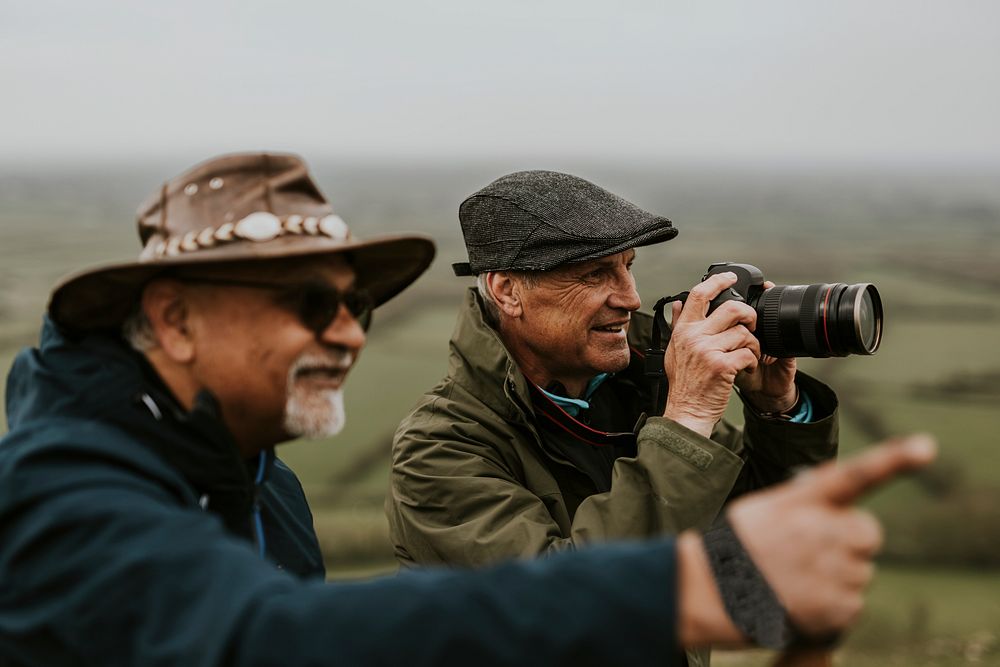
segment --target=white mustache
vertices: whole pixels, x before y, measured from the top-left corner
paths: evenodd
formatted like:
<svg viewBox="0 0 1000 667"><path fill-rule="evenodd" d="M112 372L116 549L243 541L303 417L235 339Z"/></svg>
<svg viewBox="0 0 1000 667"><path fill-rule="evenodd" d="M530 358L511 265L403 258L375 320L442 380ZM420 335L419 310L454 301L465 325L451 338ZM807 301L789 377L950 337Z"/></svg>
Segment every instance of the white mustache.
<svg viewBox="0 0 1000 667"><path fill-rule="evenodd" d="M354 363L354 355L347 351L338 351L330 354L320 354L312 353L304 354L296 359L289 371L289 376L293 377L305 371L320 370L348 371Z"/></svg>

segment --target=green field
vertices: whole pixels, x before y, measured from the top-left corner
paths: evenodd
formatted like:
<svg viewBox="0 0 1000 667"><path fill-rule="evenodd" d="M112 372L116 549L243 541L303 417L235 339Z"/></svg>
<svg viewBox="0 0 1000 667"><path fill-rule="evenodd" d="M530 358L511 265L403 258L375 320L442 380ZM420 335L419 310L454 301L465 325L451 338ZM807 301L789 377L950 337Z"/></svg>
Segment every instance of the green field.
<svg viewBox="0 0 1000 667"><path fill-rule="evenodd" d="M852 452L894 432L929 431L941 441L941 465L876 495L869 504L887 523L886 551L865 619L848 640L838 665L915 665L1000 664L1000 336L995 332L1000 321L1000 192L996 173L839 170L744 171L666 166L546 165L579 172L671 217L682 232L676 241L640 252L635 270L644 302L691 287L711 261L752 261L777 283L872 282L880 288L887 312L883 347L875 357L802 361L802 367L828 381L842 397L842 450ZM376 315L370 341L347 386L348 425L342 435L330 441L293 443L282 447L281 456L298 472L314 506L317 526L331 573L355 577L393 569L382 508L393 429L421 393L435 383L445 371L447 342L465 281L450 277L449 263L463 259L454 211L464 195L503 172L532 165L470 165L462 169L317 164L321 184L359 236L409 229L430 233L439 242L439 258L426 278ZM0 168L0 364L6 369L18 348L34 342L47 293L58 275L95 262L133 257L137 249L130 212L162 176L181 166L143 165L92 170ZM720 656L717 664L769 664L767 655L741 653Z"/></svg>
<svg viewBox="0 0 1000 667"><path fill-rule="evenodd" d="M875 667L886 665L913 667L948 667L971 664L996 665L1000 660L1000 573L973 573L952 570L882 567L870 592L867 608L859 624L835 654L835 664L847 667ZM713 655L713 664L721 666L762 667L773 664L773 654L765 651L717 652Z"/></svg>

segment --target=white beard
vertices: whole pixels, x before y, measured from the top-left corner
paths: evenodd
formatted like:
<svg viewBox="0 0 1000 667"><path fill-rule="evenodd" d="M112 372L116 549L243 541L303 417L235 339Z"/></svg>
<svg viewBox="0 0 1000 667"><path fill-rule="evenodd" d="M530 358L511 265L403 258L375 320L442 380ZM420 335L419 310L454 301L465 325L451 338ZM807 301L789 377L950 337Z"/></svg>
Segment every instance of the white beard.
<svg viewBox="0 0 1000 667"><path fill-rule="evenodd" d="M333 366L346 369L354 362L352 356L348 354L331 359L314 355L304 355L297 360L289 371L287 389L287 398L284 417L284 429L290 435L298 437L317 438L334 436L341 432L344 427L346 419L342 389L310 390L296 383L296 375L301 369L311 366Z"/></svg>

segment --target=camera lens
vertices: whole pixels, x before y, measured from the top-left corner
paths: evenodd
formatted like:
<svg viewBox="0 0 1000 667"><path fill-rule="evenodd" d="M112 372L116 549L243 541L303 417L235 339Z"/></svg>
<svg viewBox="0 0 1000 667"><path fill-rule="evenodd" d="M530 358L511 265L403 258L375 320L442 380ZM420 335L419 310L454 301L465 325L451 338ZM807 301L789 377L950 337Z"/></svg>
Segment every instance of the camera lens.
<svg viewBox="0 0 1000 667"><path fill-rule="evenodd" d="M876 316L874 299L879 298L873 286L869 286L863 291L857 319L861 341L864 348L873 352L879 345L881 334L881 314Z"/></svg>
<svg viewBox="0 0 1000 667"><path fill-rule="evenodd" d="M763 291L752 305L758 312L757 333L763 352L775 357L819 357L846 356L852 354L870 355L875 353L881 341L883 316L881 300L876 288L868 283L850 285L835 283L829 284L778 286Z"/></svg>
<svg viewBox="0 0 1000 667"><path fill-rule="evenodd" d="M846 330L842 332L841 340L846 344L848 354L873 354L880 343L882 318L881 303L877 292L871 284L849 285L841 296L839 310L839 324ZM852 330L846 331L849 326Z"/></svg>

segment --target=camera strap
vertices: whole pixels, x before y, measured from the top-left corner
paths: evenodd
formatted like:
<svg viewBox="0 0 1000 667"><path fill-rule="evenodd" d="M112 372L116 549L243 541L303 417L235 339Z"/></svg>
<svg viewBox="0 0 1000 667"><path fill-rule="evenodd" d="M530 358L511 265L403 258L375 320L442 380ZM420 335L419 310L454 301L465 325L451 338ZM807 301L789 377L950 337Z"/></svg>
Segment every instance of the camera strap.
<svg viewBox="0 0 1000 667"><path fill-rule="evenodd" d="M669 342L671 331L665 319L664 309L667 304L677 301L685 302L689 295L689 291L685 291L676 295L664 297L657 301L653 309L653 322L651 347L645 351L644 366L644 375L648 378L651 384L652 407L654 414L662 412L663 407L660 403L660 393L665 383L664 360L665 350Z"/></svg>

